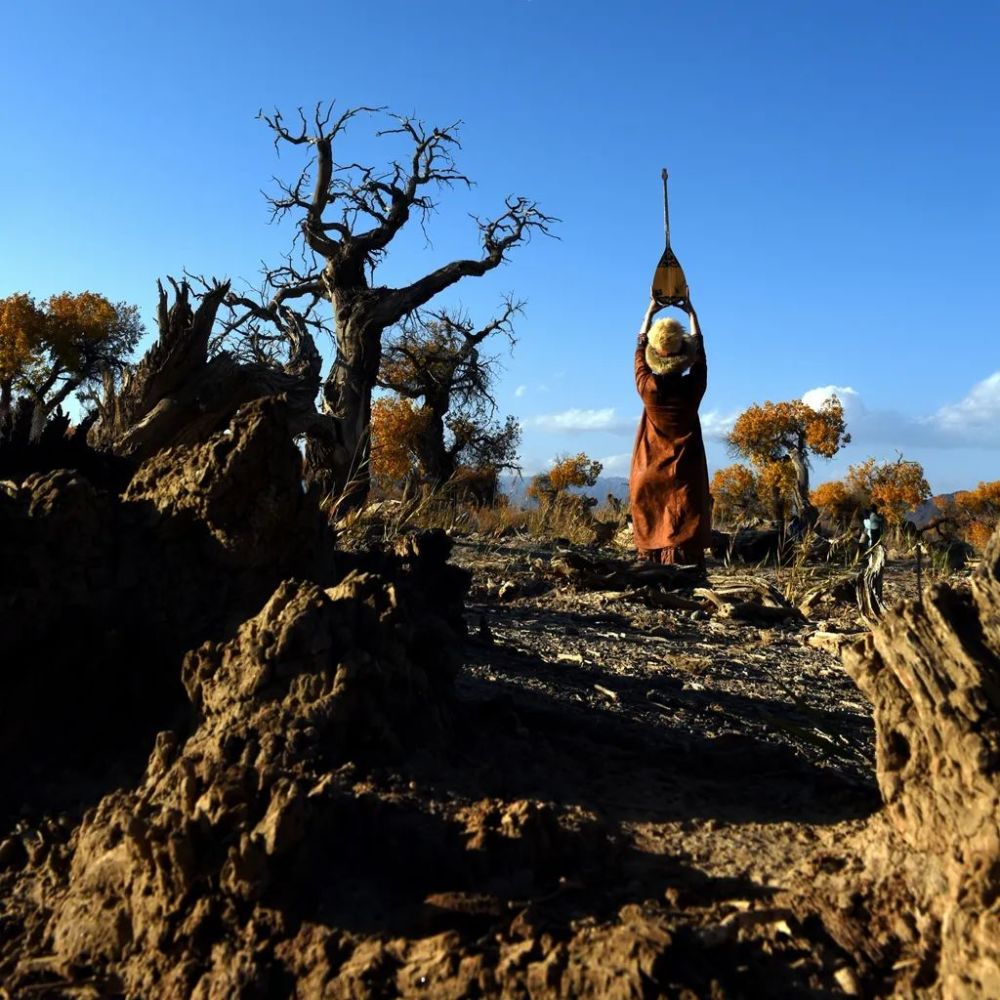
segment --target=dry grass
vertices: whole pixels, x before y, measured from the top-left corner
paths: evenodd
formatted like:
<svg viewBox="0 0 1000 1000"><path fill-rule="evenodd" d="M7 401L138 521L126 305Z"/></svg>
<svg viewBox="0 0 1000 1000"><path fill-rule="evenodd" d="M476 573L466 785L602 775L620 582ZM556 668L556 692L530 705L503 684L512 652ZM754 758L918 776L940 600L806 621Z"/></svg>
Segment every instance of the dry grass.
<svg viewBox="0 0 1000 1000"><path fill-rule="evenodd" d="M487 506L458 500L445 489L425 490L410 499L390 498L373 500L360 510L350 510L342 514L343 498L327 498L325 506L343 544L350 546L386 542L408 531L441 528L454 535L479 535L489 539L523 535L546 541L564 540L578 546L609 542L627 522L627 510L605 507L595 511L580 497L573 495L544 506L522 507L505 502Z"/></svg>

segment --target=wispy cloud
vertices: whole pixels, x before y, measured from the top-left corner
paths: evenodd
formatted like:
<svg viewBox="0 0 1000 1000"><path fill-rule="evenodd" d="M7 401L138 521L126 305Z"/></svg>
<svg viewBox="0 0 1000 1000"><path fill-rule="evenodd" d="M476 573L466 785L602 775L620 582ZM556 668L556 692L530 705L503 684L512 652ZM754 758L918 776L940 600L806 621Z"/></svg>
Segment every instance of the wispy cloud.
<svg viewBox="0 0 1000 1000"><path fill-rule="evenodd" d="M701 414L700 419L704 438L724 441L732 429L738 414L725 415L716 410L712 410Z"/></svg>
<svg viewBox="0 0 1000 1000"><path fill-rule="evenodd" d="M614 407L607 407L598 409L587 409L573 408L558 413L541 415L528 419L525 424L545 431L568 433L603 432L618 434L633 434L638 418L624 418L618 416Z"/></svg>
<svg viewBox="0 0 1000 1000"><path fill-rule="evenodd" d="M514 392L515 397L521 398L527 393L528 389L527 385L519 385Z"/></svg>
<svg viewBox="0 0 1000 1000"><path fill-rule="evenodd" d="M619 415L614 407L592 409L572 408L559 413L540 415L525 421L525 426L537 428L544 431L570 433L602 432L630 436L635 433L639 420L639 412L632 415ZM704 437L716 440L725 440L735 421L737 414L723 414L715 409L701 414L701 423Z"/></svg>
<svg viewBox="0 0 1000 1000"><path fill-rule="evenodd" d="M630 451L603 457L599 459L602 464L602 475L609 476L627 476L630 471L632 455Z"/></svg>
<svg viewBox="0 0 1000 1000"><path fill-rule="evenodd" d="M957 403L941 407L929 420L943 432L960 439L963 443L991 448L1000 448L1000 370L975 385L965 397Z"/></svg>
<svg viewBox="0 0 1000 1000"><path fill-rule="evenodd" d="M851 449L861 448L877 454L924 449L1000 449L1000 374L999 370L974 384L962 398L923 415L908 415L898 411L869 409L858 390L851 386L829 385L812 388L801 396L811 406L817 407L835 394L844 406L847 427L854 443ZM611 434L629 438L636 432L639 412L620 415L616 407L574 408L524 419L523 426L540 434ZM724 464L724 443L739 413L708 410L701 413L702 431L711 455ZM601 458L605 475L628 475L632 453L621 451ZM581 443L584 448L593 447L586 440Z"/></svg>
<svg viewBox="0 0 1000 1000"><path fill-rule="evenodd" d="M856 444L885 444L900 448L951 448L962 447L1000 449L1000 370L975 384L963 398L926 415L911 416L892 410L870 410L854 387L831 385L812 389L803 394L802 400L815 408L835 394L843 403L848 432Z"/></svg>

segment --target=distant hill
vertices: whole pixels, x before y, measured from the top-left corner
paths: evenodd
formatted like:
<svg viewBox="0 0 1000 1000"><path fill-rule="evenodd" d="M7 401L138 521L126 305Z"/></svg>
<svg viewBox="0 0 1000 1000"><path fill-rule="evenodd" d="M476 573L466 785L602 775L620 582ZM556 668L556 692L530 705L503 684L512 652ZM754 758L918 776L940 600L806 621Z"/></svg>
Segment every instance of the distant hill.
<svg viewBox="0 0 1000 1000"><path fill-rule="evenodd" d="M622 501L628 496L628 478L621 476L606 476L598 478L594 486L572 491L597 498L599 503L603 503L609 493ZM511 498L512 503L519 506L528 506L531 502L526 497L525 492L530 481L530 476L519 478L512 476L501 476L500 485L503 492Z"/></svg>
<svg viewBox="0 0 1000 1000"><path fill-rule="evenodd" d="M940 508L935 504L935 497L930 500L926 501L913 511L906 516L906 520L910 521L918 528L922 528L941 513ZM937 495L936 499L949 502L955 495L954 493Z"/></svg>

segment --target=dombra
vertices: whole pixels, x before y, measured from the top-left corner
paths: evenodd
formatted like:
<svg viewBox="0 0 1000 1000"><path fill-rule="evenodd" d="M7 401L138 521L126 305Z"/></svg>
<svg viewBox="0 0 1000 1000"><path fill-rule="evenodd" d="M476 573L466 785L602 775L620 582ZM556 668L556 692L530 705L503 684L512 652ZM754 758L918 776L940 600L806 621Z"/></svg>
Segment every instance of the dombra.
<svg viewBox="0 0 1000 1000"><path fill-rule="evenodd" d="M652 298L661 306L674 305L689 298L688 283L682 267L671 248L670 241L669 211L667 182L669 177L665 167L661 173L664 197L664 214L665 248L655 269L652 284Z"/></svg>

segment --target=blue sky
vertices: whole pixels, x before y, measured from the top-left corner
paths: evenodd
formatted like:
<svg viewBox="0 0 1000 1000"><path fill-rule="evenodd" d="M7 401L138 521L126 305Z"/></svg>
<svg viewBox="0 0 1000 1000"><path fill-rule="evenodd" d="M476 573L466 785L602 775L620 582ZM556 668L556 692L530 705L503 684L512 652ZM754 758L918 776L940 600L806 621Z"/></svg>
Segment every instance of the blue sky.
<svg viewBox="0 0 1000 1000"><path fill-rule="evenodd" d="M331 1L280 14L270 3L9 4L1 75L0 294L90 289L138 303L151 326L156 278L190 270L253 280L261 260L276 261L289 239L289 229L270 226L260 189L301 166L292 154L278 159L256 112L335 98L341 107L374 103L439 124L464 121L459 165L477 184L471 191L442 192L427 244L418 228L398 241L378 276L383 283L400 283L477 247L469 213L490 214L509 193L526 194L559 219L558 240L537 239L497 272L459 285L443 304L460 304L485 323L508 291L528 302L497 393L501 411L522 418L524 469L535 472L557 454L584 450L624 475L639 406L631 380L631 352L662 241L659 169L670 168L672 236L702 319L710 361L710 387L702 409L713 468L730 461L719 438L734 416L752 402L793 398L833 387L845 398L854 441L837 460L816 463L816 483L867 456L918 458L937 492L1000 477L1000 357L996 303L1000 223L1000 4L988 2L670 2L564 3L547 0L357 4ZM342 145L341 158L378 161L393 151L360 120Z"/></svg>

